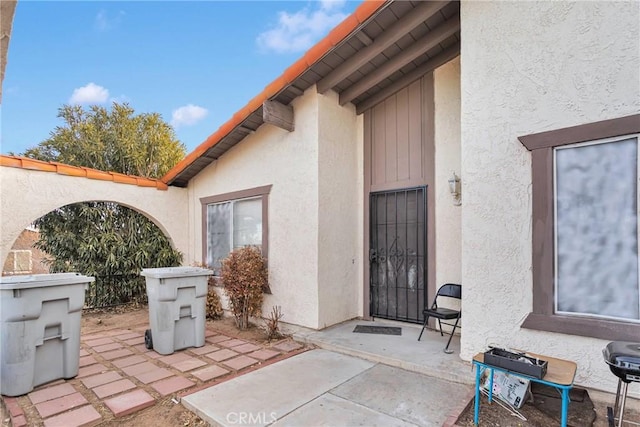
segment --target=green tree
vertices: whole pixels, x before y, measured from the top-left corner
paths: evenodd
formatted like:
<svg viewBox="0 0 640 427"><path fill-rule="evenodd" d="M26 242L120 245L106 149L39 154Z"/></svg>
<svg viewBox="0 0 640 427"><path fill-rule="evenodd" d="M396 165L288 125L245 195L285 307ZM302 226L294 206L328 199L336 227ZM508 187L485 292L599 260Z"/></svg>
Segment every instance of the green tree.
<svg viewBox="0 0 640 427"><path fill-rule="evenodd" d="M109 201L92 201L65 206L49 213L36 221L41 237L36 245L48 254L51 272L76 271L96 277L96 283L89 289L87 304L101 306L144 300L146 296L143 278L139 277L140 269L180 265L183 255L172 247L169 240L151 220L136 211ZM46 161L55 161L72 165L151 178L159 178L185 156L185 146L178 141L172 128L156 113L137 115L129 105L114 103L110 109L99 106L83 107L66 105L60 108L58 115L65 123L52 131L49 138L25 152L23 156Z"/></svg>

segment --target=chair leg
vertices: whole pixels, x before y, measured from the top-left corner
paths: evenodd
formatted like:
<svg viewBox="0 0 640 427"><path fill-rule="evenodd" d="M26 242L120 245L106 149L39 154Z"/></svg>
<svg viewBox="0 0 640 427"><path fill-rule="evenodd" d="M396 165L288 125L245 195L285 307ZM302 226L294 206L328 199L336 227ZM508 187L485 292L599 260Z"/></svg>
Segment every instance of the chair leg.
<svg viewBox="0 0 640 427"><path fill-rule="evenodd" d="M460 319L460 316L458 316L452 330L446 346L444 350L445 354L449 354L453 353L453 350L449 350L449 346L456 329L457 326Z"/></svg>
<svg viewBox="0 0 640 427"><path fill-rule="evenodd" d="M438 319L440 334L441 332L441 337L445 335L443 333L441 319Z"/></svg>
<svg viewBox="0 0 640 427"><path fill-rule="evenodd" d="M426 316L424 321L422 329L418 339L419 342L425 329L426 328L429 316Z"/></svg>

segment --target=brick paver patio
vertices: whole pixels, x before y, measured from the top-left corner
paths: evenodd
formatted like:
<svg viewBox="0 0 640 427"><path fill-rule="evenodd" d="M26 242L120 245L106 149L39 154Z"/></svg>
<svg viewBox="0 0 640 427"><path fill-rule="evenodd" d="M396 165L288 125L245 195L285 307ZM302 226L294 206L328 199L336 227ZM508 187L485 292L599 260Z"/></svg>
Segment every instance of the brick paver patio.
<svg viewBox="0 0 640 427"><path fill-rule="evenodd" d="M113 329L81 337L80 366L78 376L69 380L59 380L38 387L24 397L2 397L14 427L34 425L74 427L91 425L125 416L152 406L168 396L176 394L183 395L221 381L228 377L258 368L264 363L285 358L298 353L303 348L301 344L288 340L270 344L260 344L222 334L209 327L206 331L206 342L203 347L180 350L170 355L161 355L144 347L144 332L148 325L139 325L130 329Z"/></svg>

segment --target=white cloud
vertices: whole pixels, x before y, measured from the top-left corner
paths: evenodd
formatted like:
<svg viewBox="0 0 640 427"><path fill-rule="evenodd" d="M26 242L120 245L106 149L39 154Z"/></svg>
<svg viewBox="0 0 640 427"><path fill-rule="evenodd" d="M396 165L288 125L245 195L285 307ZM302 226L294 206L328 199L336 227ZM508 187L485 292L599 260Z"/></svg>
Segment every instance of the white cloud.
<svg viewBox="0 0 640 427"><path fill-rule="evenodd" d="M125 14L125 12L121 10L114 16L109 16L106 10L102 9L97 13L94 23L94 28L100 32L104 32L112 29L120 24Z"/></svg>
<svg viewBox="0 0 640 427"><path fill-rule="evenodd" d="M346 18L346 14L340 11L345 4L345 0L322 0L313 4L317 6L313 10L308 7L294 13L282 11L278 13L278 22L275 27L258 35L256 42L260 48L266 52L291 53L303 51L309 48L337 24Z"/></svg>
<svg viewBox="0 0 640 427"><path fill-rule="evenodd" d="M180 107L172 112L172 116L171 125L177 128L184 125L189 126L194 124L206 117L208 113L208 110L202 107L191 104Z"/></svg>
<svg viewBox="0 0 640 427"><path fill-rule="evenodd" d="M320 0L321 7L323 10L340 9L343 7L346 2L346 0Z"/></svg>
<svg viewBox="0 0 640 427"><path fill-rule="evenodd" d="M109 98L109 90L92 82L82 87L74 89L73 93L69 100L69 104L101 104L107 102Z"/></svg>

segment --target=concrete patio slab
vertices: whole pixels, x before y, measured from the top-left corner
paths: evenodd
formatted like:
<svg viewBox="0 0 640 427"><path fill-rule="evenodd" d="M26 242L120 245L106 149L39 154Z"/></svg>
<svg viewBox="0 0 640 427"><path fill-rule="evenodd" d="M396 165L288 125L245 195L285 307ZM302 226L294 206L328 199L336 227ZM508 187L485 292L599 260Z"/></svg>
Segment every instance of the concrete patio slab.
<svg viewBox="0 0 640 427"><path fill-rule="evenodd" d="M274 423L270 426L275 427L323 426L330 427L336 427L338 423L345 426L384 427L415 427L415 425L387 415L369 408L331 394L325 394Z"/></svg>
<svg viewBox="0 0 640 427"><path fill-rule="evenodd" d="M238 421L233 418L242 414L253 414L253 420L246 419L244 425L264 425L273 421L271 414L277 419L281 418L319 396L372 367L372 363L364 360L324 350L312 350L212 387L184 397L182 403L212 425L235 425Z"/></svg>
<svg viewBox="0 0 640 427"><path fill-rule="evenodd" d="M288 326L296 341L312 344L325 349L365 359L374 362L388 365L446 380L464 384L470 384L474 383L474 376L470 373L471 364L459 358L458 353L460 346L458 335L453 337L450 347L455 354L447 354L443 352L448 336L441 337L439 332L426 330L421 341L417 341L421 329L421 325L377 319L375 321L355 320L345 322L320 331ZM403 331L401 336L357 333L352 332L356 325L391 326L400 327Z"/></svg>
<svg viewBox="0 0 640 427"><path fill-rule="evenodd" d="M334 389L330 393L342 398L401 420L424 427L441 426L451 411L451 402L458 402L464 400L474 387L455 383L389 366L379 364Z"/></svg>

